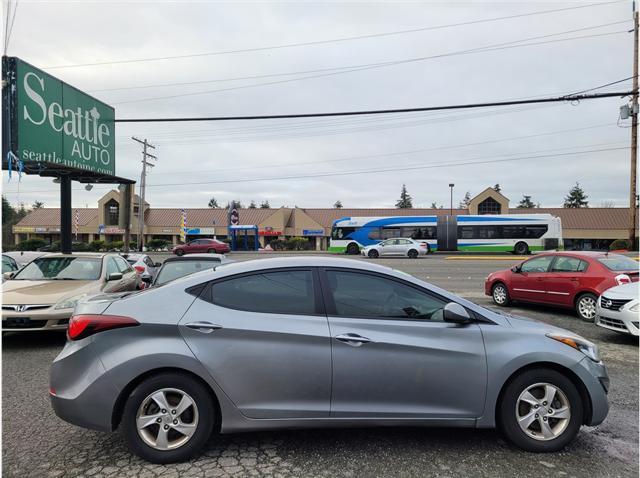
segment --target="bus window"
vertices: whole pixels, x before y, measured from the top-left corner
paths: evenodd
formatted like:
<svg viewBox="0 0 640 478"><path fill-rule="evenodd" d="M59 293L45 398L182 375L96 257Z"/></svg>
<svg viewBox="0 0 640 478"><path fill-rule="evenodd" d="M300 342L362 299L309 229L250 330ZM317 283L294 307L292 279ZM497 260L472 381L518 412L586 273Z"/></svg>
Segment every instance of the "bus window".
<svg viewBox="0 0 640 478"><path fill-rule="evenodd" d="M374 240L380 240L382 236L381 235L380 228L376 228L378 227L374 228L369 228L368 238Z"/></svg>
<svg viewBox="0 0 640 478"><path fill-rule="evenodd" d="M402 227L402 237L409 237L415 240L432 239L437 239L437 227L433 226L425 226L423 227L417 226L415 227Z"/></svg>
<svg viewBox="0 0 640 478"><path fill-rule="evenodd" d="M463 239L473 239L474 237L474 227L472 226L459 226L458 229L458 238Z"/></svg>
<svg viewBox="0 0 640 478"><path fill-rule="evenodd" d="M498 230L497 226L477 226L477 232L474 238L485 239L492 239L498 237Z"/></svg>
<svg viewBox="0 0 640 478"><path fill-rule="evenodd" d="M334 227L332 231L332 236L331 234L332 239L344 239L349 237L352 233L356 231L356 227Z"/></svg>
<svg viewBox="0 0 640 478"><path fill-rule="evenodd" d="M398 237L401 237L401 229L399 228L389 228L383 227L382 230L382 239L386 239Z"/></svg>
<svg viewBox="0 0 640 478"><path fill-rule="evenodd" d="M548 225L526 225L525 228L525 236L523 237L530 238L540 238L546 233L548 229Z"/></svg>

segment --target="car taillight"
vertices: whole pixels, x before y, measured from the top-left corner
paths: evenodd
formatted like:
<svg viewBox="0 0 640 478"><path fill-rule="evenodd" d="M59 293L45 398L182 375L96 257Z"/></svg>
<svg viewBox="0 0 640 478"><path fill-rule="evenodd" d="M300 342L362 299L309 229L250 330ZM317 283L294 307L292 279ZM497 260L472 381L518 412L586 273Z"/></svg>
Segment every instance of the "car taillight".
<svg viewBox="0 0 640 478"><path fill-rule="evenodd" d="M618 285L627 284L631 283L631 279L628 275L624 274L620 274L615 277L615 280Z"/></svg>
<svg viewBox="0 0 640 478"><path fill-rule="evenodd" d="M123 316L103 315L84 314L71 317L67 331L67 335L70 340L79 340L87 337L99 332L119 328L135 326L139 325L139 322L132 318Z"/></svg>
<svg viewBox="0 0 640 478"><path fill-rule="evenodd" d="M134 268L138 273L142 273L145 272L145 267L140 265L135 265Z"/></svg>

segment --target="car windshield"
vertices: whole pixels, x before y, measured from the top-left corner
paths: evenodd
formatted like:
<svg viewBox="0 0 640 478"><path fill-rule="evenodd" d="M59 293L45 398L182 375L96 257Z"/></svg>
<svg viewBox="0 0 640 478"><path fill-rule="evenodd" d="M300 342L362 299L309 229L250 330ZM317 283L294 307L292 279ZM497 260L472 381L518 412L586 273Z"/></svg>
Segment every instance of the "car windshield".
<svg viewBox="0 0 640 478"><path fill-rule="evenodd" d="M102 261L100 258L73 257L50 257L36 259L30 263L15 276L14 280L96 280L100 278Z"/></svg>
<svg viewBox="0 0 640 478"><path fill-rule="evenodd" d="M176 261L166 262L162 267L155 281L154 285L161 285L178 278L207 269L213 269L220 264L220 261L214 260L187 260L185 261Z"/></svg>
<svg viewBox="0 0 640 478"><path fill-rule="evenodd" d="M613 271L631 271L638 270L639 266L638 262L628 257L620 255L609 255L597 260L604 265L609 269Z"/></svg>

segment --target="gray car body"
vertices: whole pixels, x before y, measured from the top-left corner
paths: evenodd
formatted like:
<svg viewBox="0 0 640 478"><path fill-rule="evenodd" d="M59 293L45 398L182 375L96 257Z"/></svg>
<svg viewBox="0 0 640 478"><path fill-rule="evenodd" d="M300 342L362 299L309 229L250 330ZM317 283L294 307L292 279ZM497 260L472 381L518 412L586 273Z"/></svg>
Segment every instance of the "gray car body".
<svg viewBox="0 0 640 478"><path fill-rule="evenodd" d="M351 426L408 425L479 427L496 427L496 406L505 383L524 368L541 365L561 370L575 382L585 402L584 424L598 425L608 414L608 398L599 378L607 378L606 367L572 348L545 336L549 332L567 332L544 323L498 314L406 274L375 264L339 258L295 257L240 262L178 279L162 286L126 296L118 300L99 298L78 303L76 313L101 313L134 317L142 326L112 330L68 343L51 366L52 404L57 414L67 421L88 428L109 431L118 427L119 416L130 391L144 378L158 371L179 370L198 378L210 388L220 412L220 432L225 433L266 429ZM343 268L384 274L416 285L464 307L479 319L470 324L432 323L417 321L337 318L325 315L293 316L251 313L221 308L205 302L185 290L216 279L260 270L297 267L310 268ZM368 336L375 342L354 348L331 338L347 331ZM224 326L207 334L187 327L185 323L204 320Z"/></svg>

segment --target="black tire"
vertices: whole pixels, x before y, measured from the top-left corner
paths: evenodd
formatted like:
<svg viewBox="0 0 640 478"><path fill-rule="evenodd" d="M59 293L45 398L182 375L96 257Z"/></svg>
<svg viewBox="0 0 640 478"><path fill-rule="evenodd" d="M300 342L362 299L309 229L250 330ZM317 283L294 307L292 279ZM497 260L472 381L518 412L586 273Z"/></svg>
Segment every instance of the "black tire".
<svg viewBox="0 0 640 478"><path fill-rule="evenodd" d="M573 382L560 372L549 369L540 368L526 371L516 377L507 385L498 404L497 418L499 427L509 441L520 448L532 452L554 452L562 449L575 438L583 422L584 407L579 393ZM562 420L555 419L551 413L547 421L541 412L540 418L534 419L531 427L539 439L532 438L520 427L516 414L523 417L532 412L535 413L558 408L566 399L571 415L562 426ZM523 392L537 384L549 384L559 389L561 393L556 393L552 402L543 407L542 403L544 390L543 386L533 389L538 392L540 396L532 395L541 401L537 408L524 402L518 403L518 399ZM555 438L542 441L542 428L539 423L545 423L561 431Z"/></svg>
<svg viewBox="0 0 640 478"><path fill-rule="evenodd" d="M530 253L528 245L526 242L518 242L517 244L516 242L514 249L514 253L517 255L527 255Z"/></svg>
<svg viewBox="0 0 640 478"><path fill-rule="evenodd" d="M133 391L127 400L122 416L121 425L124 437L131 452L150 462L161 464L180 462L187 460L199 453L208 440L212 432L216 417L216 410L209 392L205 386L196 380L186 375L170 372L156 375L149 378L140 383ZM136 421L138 409L149 395L161 389L177 389L184 392L190 396L196 404L198 419L195 432L185 443L174 449L164 450L157 450L145 442L138 432ZM170 433L177 433L173 429ZM160 426L154 424L150 427Z"/></svg>
<svg viewBox="0 0 640 478"><path fill-rule="evenodd" d="M502 307L510 305L511 300L507 286L503 282L498 282L493 285L492 290L492 298L495 304Z"/></svg>
<svg viewBox="0 0 640 478"><path fill-rule="evenodd" d="M379 254L377 250L373 249L368 252L368 257L374 259L378 258L379 256Z"/></svg>
<svg viewBox="0 0 640 478"><path fill-rule="evenodd" d="M184 254L184 250L180 249L179 248L176 252L176 255L179 256L183 256Z"/></svg>
<svg viewBox="0 0 640 478"><path fill-rule="evenodd" d="M580 319L586 322L592 323L595 321L596 313L596 305L598 299L596 295L589 293L583 293L576 298L575 305L575 309L576 313Z"/></svg>
<svg viewBox="0 0 640 478"><path fill-rule="evenodd" d="M209 249L208 248L207 253L211 254L216 253L215 249Z"/></svg>
<svg viewBox="0 0 640 478"><path fill-rule="evenodd" d="M346 251L346 253L349 255L356 255L360 253L360 249L359 246L355 243L351 243L347 246Z"/></svg>
<svg viewBox="0 0 640 478"><path fill-rule="evenodd" d="M414 249L410 249L407 254L409 258L414 259L416 259L418 256L418 251Z"/></svg>

